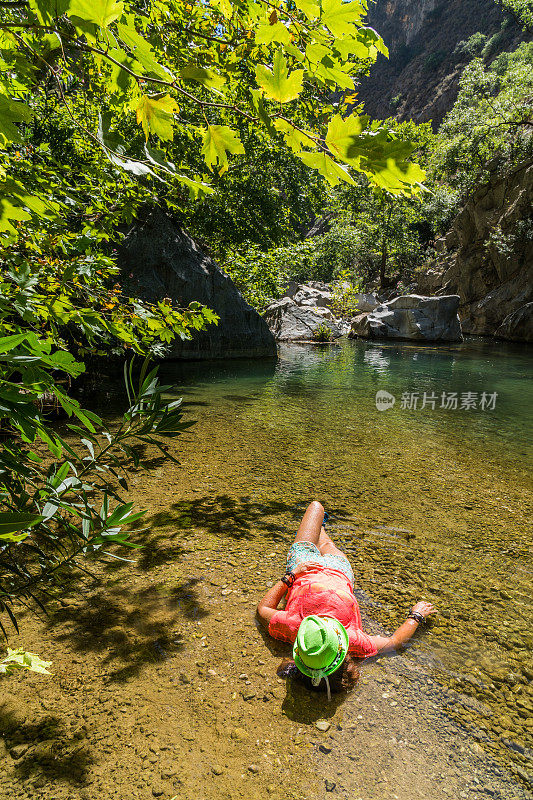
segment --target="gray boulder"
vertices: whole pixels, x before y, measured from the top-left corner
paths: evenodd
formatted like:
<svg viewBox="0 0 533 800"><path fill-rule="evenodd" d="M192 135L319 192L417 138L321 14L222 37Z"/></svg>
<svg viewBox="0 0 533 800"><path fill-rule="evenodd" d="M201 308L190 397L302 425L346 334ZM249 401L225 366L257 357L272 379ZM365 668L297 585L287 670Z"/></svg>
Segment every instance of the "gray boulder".
<svg viewBox="0 0 533 800"><path fill-rule="evenodd" d="M358 337L377 339L399 339L438 342L462 341L461 327L458 315L459 299L457 295L426 297L418 295L404 295L396 298L367 313L356 316L353 321L349 335L353 338Z"/></svg>
<svg viewBox="0 0 533 800"><path fill-rule="evenodd" d="M333 301L333 296L332 292L305 285L302 285L292 298L295 303L300 306L315 307L330 307Z"/></svg>
<svg viewBox="0 0 533 800"><path fill-rule="evenodd" d="M496 330L494 336L513 341L533 342L533 301L526 304L507 316Z"/></svg>
<svg viewBox="0 0 533 800"><path fill-rule="evenodd" d="M366 312L373 311L378 305L379 307L381 301L379 299L376 294L370 293L358 293L353 296L353 298L357 303L357 308L358 312Z"/></svg>
<svg viewBox="0 0 533 800"><path fill-rule="evenodd" d="M300 306L288 297L283 297L269 305L263 316L275 338L280 341L312 340L314 331L321 325L326 323L336 339L344 333L341 326L336 319L328 319L328 309L313 308L306 306Z"/></svg>
<svg viewBox="0 0 533 800"><path fill-rule="evenodd" d="M209 325L205 330L195 332L191 340L174 339L168 357L188 360L248 357L252 358L277 357L277 348L275 340L263 318L245 302L231 280L210 257L205 254L173 216L156 207L143 221L136 221L127 234L118 254L124 286L133 294L153 302L169 297L184 306L196 300L217 313L220 318L218 325Z"/></svg>

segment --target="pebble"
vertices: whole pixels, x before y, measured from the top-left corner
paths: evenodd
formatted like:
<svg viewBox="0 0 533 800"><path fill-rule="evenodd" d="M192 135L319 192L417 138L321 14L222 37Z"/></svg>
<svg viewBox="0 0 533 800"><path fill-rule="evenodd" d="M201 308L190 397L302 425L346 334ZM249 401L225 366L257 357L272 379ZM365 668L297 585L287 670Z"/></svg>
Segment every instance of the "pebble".
<svg viewBox="0 0 533 800"><path fill-rule="evenodd" d="M163 795L164 791L161 785L157 784L153 784L151 789L153 797L159 797Z"/></svg>
<svg viewBox="0 0 533 800"><path fill-rule="evenodd" d="M322 719L320 719L315 722L315 727L319 730L324 732L328 730L331 726L331 723L326 720Z"/></svg>
<svg viewBox="0 0 533 800"><path fill-rule="evenodd" d="M249 771L254 774L260 773L259 772L259 768L258 766L254 764L250 764L248 767L248 771Z"/></svg>
<svg viewBox="0 0 533 800"><path fill-rule="evenodd" d="M213 774L217 775L221 775L223 772L223 768L218 764L213 764L211 768Z"/></svg>
<svg viewBox="0 0 533 800"><path fill-rule="evenodd" d="M230 735L232 739L241 740L248 738L248 734L246 730L240 727L237 727L232 730Z"/></svg>
<svg viewBox="0 0 533 800"><path fill-rule="evenodd" d="M336 786L336 783L332 781L325 779L325 784L326 792L333 792Z"/></svg>

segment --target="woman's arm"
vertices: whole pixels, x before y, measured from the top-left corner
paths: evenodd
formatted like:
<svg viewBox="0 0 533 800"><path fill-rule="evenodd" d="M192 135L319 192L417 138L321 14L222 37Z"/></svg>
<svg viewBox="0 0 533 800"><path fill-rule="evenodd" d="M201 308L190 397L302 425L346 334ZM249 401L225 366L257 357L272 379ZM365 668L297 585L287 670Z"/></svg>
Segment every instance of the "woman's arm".
<svg viewBox="0 0 533 800"><path fill-rule="evenodd" d="M390 637L374 636L370 636L369 638L379 652L387 652L395 650L410 639L419 626L419 623L414 619L408 618ZM411 610L411 612L416 612L427 618L430 614L435 612L435 609L431 603L423 601L419 601Z"/></svg>
<svg viewBox="0 0 533 800"><path fill-rule="evenodd" d="M257 607L257 614L261 623L268 629L269 623L288 587L284 582L280 580L268 591L260 601ZM320 565L315 562L310 561L299 565L295 568L292 574L297 577L306 572L311 568Z"/></svg>
<svg viewBox="0 0 533 800"><path fill-rule="evenodd" d="M288 587L284 582L280 580L274 586L270 588L259 602L257 608L257 614L261 623L268 629L269 624L272 617L276 611L278 606Z"/></svg>

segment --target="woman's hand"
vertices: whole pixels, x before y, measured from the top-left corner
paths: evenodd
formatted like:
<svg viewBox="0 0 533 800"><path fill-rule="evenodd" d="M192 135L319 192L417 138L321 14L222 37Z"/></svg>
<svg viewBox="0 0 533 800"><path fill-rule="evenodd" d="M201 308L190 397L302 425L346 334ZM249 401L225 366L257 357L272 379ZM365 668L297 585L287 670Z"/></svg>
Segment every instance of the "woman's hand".
<svg viewBox="0 0 533 800"><path fill-rule="evenodd" d="M411 610L411 614L415 612L421 614L425 619L431 614L437 612L433 605L429 602L425 601L420 601L415 604Z"/></svg>

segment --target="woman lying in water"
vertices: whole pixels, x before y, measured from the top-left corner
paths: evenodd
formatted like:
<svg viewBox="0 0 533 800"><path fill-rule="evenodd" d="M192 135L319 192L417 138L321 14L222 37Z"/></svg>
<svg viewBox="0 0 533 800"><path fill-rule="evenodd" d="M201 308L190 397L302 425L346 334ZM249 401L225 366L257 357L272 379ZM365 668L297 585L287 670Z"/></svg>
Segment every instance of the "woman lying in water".
<svg viewBox="0 0 533 800"><path fill-rule="evenodd" d="M324 510L320 502L314 501L308 506L287 557L287 573L265 594L256 609L260 620L272 637L293 643L293 660L285 659L278 670L278 675L294 675L311 688L325 686L328 693L352 687L357 680L359 672L355 659L364 658L395 649L409 640L417 629L435 609L429 602L420 601L414 605L406 620L390 637L371 636L363 632L359 608L353 593L354 576L348 559L334 544L323 528ZM287 596L285 610L276 610L286 592Z"/></svg>

